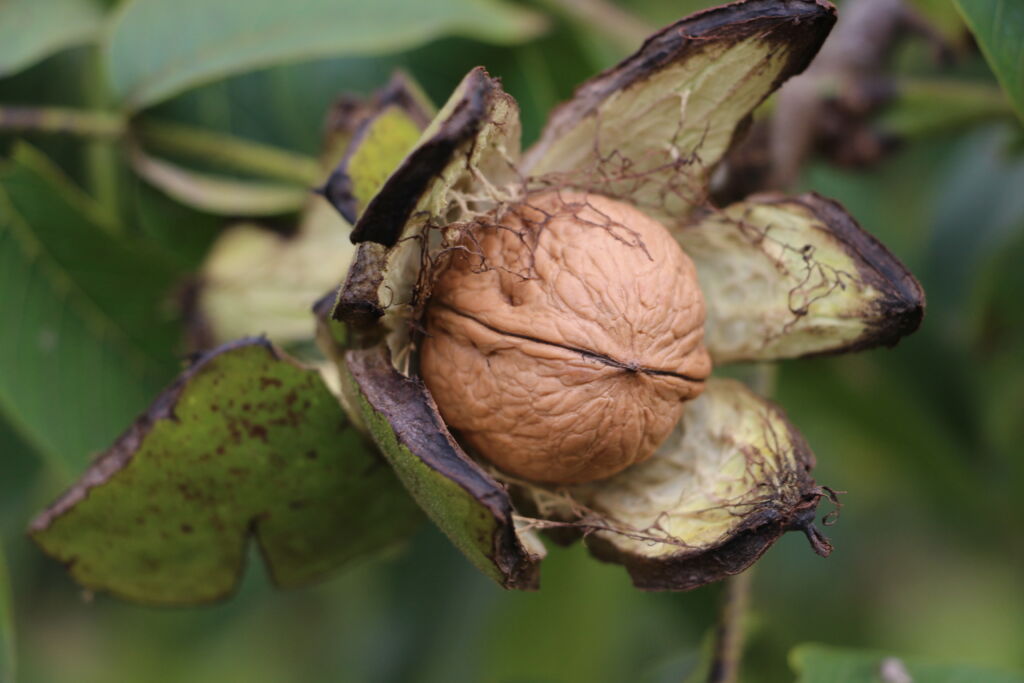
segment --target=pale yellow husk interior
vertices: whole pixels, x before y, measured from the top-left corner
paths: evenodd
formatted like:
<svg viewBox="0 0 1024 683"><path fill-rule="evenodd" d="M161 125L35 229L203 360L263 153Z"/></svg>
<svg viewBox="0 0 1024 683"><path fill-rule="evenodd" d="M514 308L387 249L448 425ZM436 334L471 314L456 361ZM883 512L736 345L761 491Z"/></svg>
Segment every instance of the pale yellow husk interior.
<svg viewBox="0 0 1024 683"><path fill-rule="evenodd" d="M622 551L650 558L702 551L728 539L744 522L747 517L761 508L787 512L801 497L799 473L803 465L788 424L778 409L736 380L712 378L702 395L688 404L683 417L671 435L648 461L634 466L609 479L585 485L556 489L532 486L526 488L544 518L579 521L580 527L610 541Z"/></svg>

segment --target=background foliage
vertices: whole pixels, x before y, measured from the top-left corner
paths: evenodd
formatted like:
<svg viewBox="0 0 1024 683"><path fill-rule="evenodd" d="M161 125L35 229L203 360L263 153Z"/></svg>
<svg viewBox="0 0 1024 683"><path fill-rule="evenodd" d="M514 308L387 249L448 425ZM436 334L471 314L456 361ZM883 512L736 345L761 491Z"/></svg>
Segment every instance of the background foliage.
<svg viewBox="0 0 1024 683"><path fill-rule="evenodd" d="M536 137L548 111L585 78L621 58L647 31L709 4L700 0L624 0L611 18L594 2L550 0L529 5L491 0L344 2L337 0L213 0L195 1L5 0L0 12L0 110L18 104L71 108L31 127L78 130L75 135L3 135L0 203L0 679L44 682L137 681L675 681L697 671L720 590L716 585L681 595L642 594L632 589L622 568L593 562L580 547L551 551L540 594L504 593L476 571L435 531L425 526L405 547L309 589L274 592L254 560L236 598L208 609L154 610L84 595L23 536L26 521L68 484L93 453L105 447L179 368L182 330L175 294L229 218L257 212L269 226L286 231L315 176L324 115L340 92L369 93L402 66L439 102L472 66L484 64L521 103L527 142ZM785 537L757 567L744 678L749 681L874 681L879 650L905 656L915 680L1013 681L1024 667L1024 502L1024 305L1024 161L1021 128L1011 112L1024 93L1024 16L1016 0L961 1L920 0L917 7L958 49L954 66L937 65L922 41L903 42L894 59L894 75L912 85L880 118L906 137L898 149L867 169L841 169L821 159L808 164L799 185L837 198L920 276L930 299L925 326L894 350L783 365L777 397L819 455L818 480L847 492L841 520L830 532L838 549L826 562L809 552L802 537ZM147 173L132 144L178 173L177 193ZM251 199L269 193L280 201L254 208ZM801 645L811 641L858 651Z"/></svg>

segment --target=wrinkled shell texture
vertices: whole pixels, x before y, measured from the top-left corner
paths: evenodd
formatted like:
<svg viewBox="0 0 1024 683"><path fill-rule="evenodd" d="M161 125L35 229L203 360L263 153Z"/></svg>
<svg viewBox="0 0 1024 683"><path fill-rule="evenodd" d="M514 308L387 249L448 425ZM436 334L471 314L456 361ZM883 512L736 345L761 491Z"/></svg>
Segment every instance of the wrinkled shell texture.
<svg viewBox="0 0 1024 683"><path fill-rule="evenodd" d="M712 366L703 342L704 304L693 264L663 226L631 206L597 195L561 191L530 196L519 206L465 232L446 269L438 276L426 315L426 332L421 347L420 372L446 422L478 453L509 474L538 482L579 483L608 477L650 457L680 419L686 401L699 395Z"/></svg>

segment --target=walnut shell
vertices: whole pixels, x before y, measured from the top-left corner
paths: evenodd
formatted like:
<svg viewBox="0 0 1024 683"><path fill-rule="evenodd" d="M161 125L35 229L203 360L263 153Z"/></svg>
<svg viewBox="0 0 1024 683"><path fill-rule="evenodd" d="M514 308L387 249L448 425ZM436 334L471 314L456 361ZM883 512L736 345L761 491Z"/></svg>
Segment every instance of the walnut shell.
<svg viewBox="0 0 1024 683"><path fill-rule="evenodd" d="M540 482L579 483L608 477L651 456L683 414L684 402L700 394L712 364L703 343L704 303L692 262L662 225L631 206L596 194L550 192L533 196L504 215L468 228L436 282L426 314L426 334L421 345L420 372L444 419L479 454L512 475Z"/></svg>

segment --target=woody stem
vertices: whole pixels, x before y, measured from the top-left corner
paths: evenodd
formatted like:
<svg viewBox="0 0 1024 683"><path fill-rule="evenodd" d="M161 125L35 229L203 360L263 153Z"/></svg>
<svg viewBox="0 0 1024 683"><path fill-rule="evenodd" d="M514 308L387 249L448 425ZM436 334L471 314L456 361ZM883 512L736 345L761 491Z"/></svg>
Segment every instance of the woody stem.
<svg viewBox="0 0 1024 683"><path fill-rule="evenodd" d="M119 113L100 109L80 109L59 107L15 106L1 105L0 110L0 135L15 134L65 134L95 141L112 142L132 135L142 147L160 152L197 159L246 174L283 180L311 186L323 181L323 173L317 159L250 140L191 126L162 121L146 120L129 120Z"/></svg>
<svg viewBox="0 0 1024 683"><path fill-rule="evenodd" d="M753 567L745 571L729 578L725 582L718 622L715 629L712 657L708 677L708 683L736 683L740 672L745 636L745 617L750 600L751 588L753 576ZM769 363L759 363L748 368L742 378L749 387L762 396L769 397L774 393L777 374L777 366Z"/></svg>
<svg viewBox="0 0 1024 683"><path fill-rule="evenodd" d="M722 600L718 624L716 625L711 663L707 683L736 683L740 669L745 637L744 628L744 619L749 602L753 573L752 568L726 580Z"/></svg>

